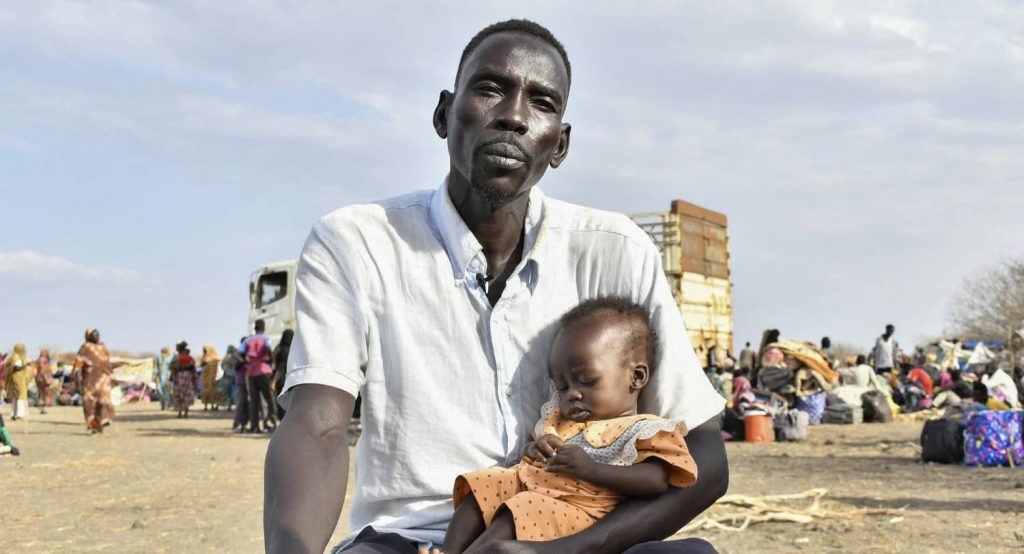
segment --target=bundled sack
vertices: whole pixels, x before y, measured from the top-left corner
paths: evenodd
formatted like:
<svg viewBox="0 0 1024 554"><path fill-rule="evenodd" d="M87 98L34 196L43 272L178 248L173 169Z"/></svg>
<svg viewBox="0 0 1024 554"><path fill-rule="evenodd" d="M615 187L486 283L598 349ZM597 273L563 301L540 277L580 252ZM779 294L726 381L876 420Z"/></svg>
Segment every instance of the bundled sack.
<svg viewBox="0 0 1024 554"><path fill-rule="evenodd" d="M884 394L876 390L866 392L861 396L864 422L871 422L888 423L893 421L894 416L888 400Z"/></svg>
<svg viewBox="0 0 1024 554"><path fill-rule="evenodd" d="M757 377L760 389L772 391L779 391L784 387L793 383L794 374L791 369L784 367L778 367L768 366L760 369Z"/></svg>
<svg viewBox="0 0 1024 554"><path fill-rule="evenodd" d="M952 418L925 421L920 440L922 448L922 461L946 464L956 464L963 463L965 458L964 447L964 425L959 421Z"/></svg>
<svg viewBox="0 0 1024 554"><path fill-rule="evenodd" d="M822 419L822 423L831 424L858 424L863 422L863 411L861 407L851 405L843 401L837 396L830 394L827 396L826 407Z"/></svg>
<svg viewBox="0 0 1024 554"><path fill-rule="evenodd" d="M807 414L810 425L816 425L820 424L825 410L827 394L824 392L819 392L809 396L798 398L795 404L796 409Z"/></svg>
<svg viewBox="0 0 1024 554"><path fill-rule="evenodd" d="M1003 411L983 410L965 414L964 464L968 466L995 467L1000 466L1017 466L1024 465L1024 440L1022 440L1022 422L1024 422L1024 412L1014 411Z"/></svg>
<svg viewBox="0 0 1024 554"><path fill-rule="evenodd" d="M773 417L773 426L777 441L800 441L806 438L809 421L809 417L807 413L800 410L795 409L778 412Z"/></svg>

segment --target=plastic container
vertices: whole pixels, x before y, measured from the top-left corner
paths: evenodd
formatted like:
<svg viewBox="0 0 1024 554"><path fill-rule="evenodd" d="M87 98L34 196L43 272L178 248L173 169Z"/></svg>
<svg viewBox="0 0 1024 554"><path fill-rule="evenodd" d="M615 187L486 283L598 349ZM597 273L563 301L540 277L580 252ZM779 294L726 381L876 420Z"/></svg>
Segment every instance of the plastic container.
<svg viewBox="0 0 1024 554"><path fill-rule="evenodd" d="M745 441L749 443L767 443L774 442L774 432L771 418L768 414L759 412L749 412L744 416L745 437Z"/></svg>

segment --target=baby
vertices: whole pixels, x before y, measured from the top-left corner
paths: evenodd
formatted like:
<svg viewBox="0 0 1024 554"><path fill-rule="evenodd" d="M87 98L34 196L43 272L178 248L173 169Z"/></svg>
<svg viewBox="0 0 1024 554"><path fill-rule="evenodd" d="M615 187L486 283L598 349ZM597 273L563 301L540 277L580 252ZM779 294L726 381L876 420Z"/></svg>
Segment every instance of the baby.
<svg viewBox="0 0 1024 554"><path fill-rule="evenodd" d="M455 512L445 539L444 552L484 551L489 543L508 539L539 541L552 540L580 532L613 510L625 497L652 497L664 493L669 486L686 487L695 482L697 469L676 423L653 415L636 413L639 393L648 384L657 342L645 310L627 299L603 298L586 301L562 316L550 356L550 374L558 393L546 404L521 463L511 468L488 468L459 476L454 485Z"/></svg>

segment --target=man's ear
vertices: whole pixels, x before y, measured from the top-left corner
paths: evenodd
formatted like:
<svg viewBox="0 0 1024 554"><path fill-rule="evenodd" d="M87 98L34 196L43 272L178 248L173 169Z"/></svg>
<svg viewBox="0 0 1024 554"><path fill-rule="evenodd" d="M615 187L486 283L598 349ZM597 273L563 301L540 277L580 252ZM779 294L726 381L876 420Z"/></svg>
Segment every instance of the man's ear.
<svg viewBox="0 0 1024 554"><path fill-rule="evenodd" d="M630 386L632 391L639 391L647 385L649 381L650 371L646 363L634 363L631 369L631 379Z"/></svg>
<svg viewBox="0 0 1024 554"><path fill-rule="evenodd" d="M448 135L448 111L454 98L454 94L444 89L440 94L438 103L433 113L433 124L435 131L440 138L446 139Z"/></svg>
<svg viewBox="0 0 1024 554"><path fill-rule="evenodd" d="M550 163L551 168L556 168L560 166L568 155L571 133L571 124L567 123L563 123L561 126L559 141L556 147Z"/></svg>

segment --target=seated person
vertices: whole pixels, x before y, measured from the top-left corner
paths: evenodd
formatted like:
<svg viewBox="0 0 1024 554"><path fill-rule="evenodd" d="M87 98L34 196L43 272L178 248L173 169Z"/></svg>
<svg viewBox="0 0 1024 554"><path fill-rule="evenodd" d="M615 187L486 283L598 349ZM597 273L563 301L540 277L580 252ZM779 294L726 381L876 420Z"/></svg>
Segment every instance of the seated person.
<svg viewBox="0 0 1024 554"><path fill-rule="evenodd" d="M1009 406L1005 403L989 396L989 391L985 384L977 380L973 385L973 394L972 396L973 404L969 409L980 410L986 409L1002 411L1003 410L1010 410Z"/></svg>
<svg viewBox="0 0 1024 554"><path fill-rule="evenodd" d="M444 551L449 554L467 551L484 551L497 540L545 541L575 534L609 513L625 497L656 497L672 487L687 487L695 481L697 470L677 423L651 414L638 414L637 399L649 380L656 340L645 309L623 298L600 298L584 302L563 316L551 351L550 372L558 393L547 403L522 462L510 468L494 467L458 476L454 490L456 510L446 536Z"/></svg>

